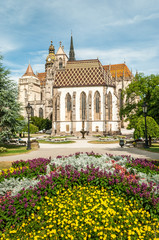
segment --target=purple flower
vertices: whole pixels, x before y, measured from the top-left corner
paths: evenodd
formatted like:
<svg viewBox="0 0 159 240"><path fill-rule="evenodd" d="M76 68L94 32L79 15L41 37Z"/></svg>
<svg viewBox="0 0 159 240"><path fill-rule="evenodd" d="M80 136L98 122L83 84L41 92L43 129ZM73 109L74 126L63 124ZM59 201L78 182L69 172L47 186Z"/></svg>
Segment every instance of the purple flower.
<svg viewBox="0 0 159 240"><path fill-rule="evenodd" d="M27 208L28 207L28 203L25 203L24 208Z"/></svg>

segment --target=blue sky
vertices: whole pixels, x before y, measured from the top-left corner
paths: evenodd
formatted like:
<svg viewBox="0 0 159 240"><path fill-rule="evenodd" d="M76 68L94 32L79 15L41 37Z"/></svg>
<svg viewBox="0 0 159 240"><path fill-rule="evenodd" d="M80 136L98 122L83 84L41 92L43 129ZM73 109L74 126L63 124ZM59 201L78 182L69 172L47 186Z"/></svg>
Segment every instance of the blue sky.
<svg viewBox="0 0 159 240"><path fill-rule="evenodd" d="M71 31L72 30L76 59L95 59L98 57L103 65L122 63L125 61L130 70L132 69L133 73L137 72L142 72L146 75L159 73L159 0L68 0L13 0L2 0L0 10L0 54L4 56L3 64L11 70L11 78L16 80L24 74L30 61L32 67L35 72L45 72L45 60L48 53L51 39L55 48L57 52L61 40L67 55L69 54Z"/></svg>

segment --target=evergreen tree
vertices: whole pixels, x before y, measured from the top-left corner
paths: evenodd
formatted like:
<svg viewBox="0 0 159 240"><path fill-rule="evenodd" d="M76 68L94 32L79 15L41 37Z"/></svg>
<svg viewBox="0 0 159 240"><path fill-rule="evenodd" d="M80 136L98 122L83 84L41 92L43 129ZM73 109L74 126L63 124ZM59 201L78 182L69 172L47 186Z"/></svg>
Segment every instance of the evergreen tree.
<svg viewBox="0 0 159 240"><path fill-rule="evenodd" d="M20 105L17 98L18 96L17 86L16 83L9 79L9 77L10 71L5 68L2 63L2 56L0 56L0 141L4 140L6 138L13 136L20 128L23 123L24 122L20 120Z"/></svg>

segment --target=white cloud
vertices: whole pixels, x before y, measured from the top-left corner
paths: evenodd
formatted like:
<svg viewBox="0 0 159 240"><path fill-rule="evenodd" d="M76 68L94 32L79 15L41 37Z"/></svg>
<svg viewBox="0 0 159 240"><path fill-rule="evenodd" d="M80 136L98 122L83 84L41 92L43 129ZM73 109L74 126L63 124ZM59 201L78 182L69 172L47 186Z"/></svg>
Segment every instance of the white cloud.
<svg viewBox="0 0 159 240"><path fill-rule="evenodd" d="M35 74L38 73L44 72L45 70L45 64L40 64L36 63L38 64L34 64L32 67Z"/></svg>
<svg viewBox="0 0 159 240"><path fill-rule="evenodd" d="M159 19L159 13L154 13L147 16L137 15L136 15L131 18L125 18L123 15L123 19L115 21L107 22L109 23L104 24L104 26L120 26L134 24L145 21L149 20L158 19Z"/></svg>
<svg viewBox="0 0 159 240"><path fill-rule="evenodd" d="M0 53L4 54L5 53L9 53L7 52L18 50L16 49L20 48L20 45L19 45L14 42L10 40L8 36L4 37L5 36L1 36L0 39Z"/></svg>
<svg viewBox="0 0 159 240"><path fill-rule="evenodd" d="M43 50L39 51L29 52L29 54L31 57L31 64L34 63L32 64L39 63L44 63L45 65L45 61L48 54L48 50Z"/></svg>
<svg viewBox="0 0 159 240"><path fill-rule="evenodd" d="M123 48L108 50L99 50L90 48L84 49L77 49L76 52L76 57L79 59L94 59L98 58L104 63L102 64L117 63L127 61L147 61L157 56L158 55L157 50L158 52L158 48L150 48L136 49L130 48L126 47L128 48Z"/></svg>

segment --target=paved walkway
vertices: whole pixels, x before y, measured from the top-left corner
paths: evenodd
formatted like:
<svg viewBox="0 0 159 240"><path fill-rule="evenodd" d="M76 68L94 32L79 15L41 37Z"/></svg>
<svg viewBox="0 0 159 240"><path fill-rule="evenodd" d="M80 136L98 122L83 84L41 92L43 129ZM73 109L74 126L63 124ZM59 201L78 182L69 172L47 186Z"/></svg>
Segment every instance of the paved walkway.
<svg viewBox="0 0 159 240"><path fill-rule="evenodd" d="M125 147L121 148L118 143L114 144L93 144L86 142L89 141L85 139L83 140L76 140L76 142L71 144L40 144L40 148L39 149L26 154L17 155L0 157L0 161L8 161L25 160L42 157L45 158L51 157L51 158L55 157L59 155L64 155L64 156L75 153L76 152L89 152L94 151L92 152L103 154L107 153L115 155L130 155L136 158L158 159L159 161L159 153L153 153L148 151L142 150L135 148L131 148Z"/></svg>

